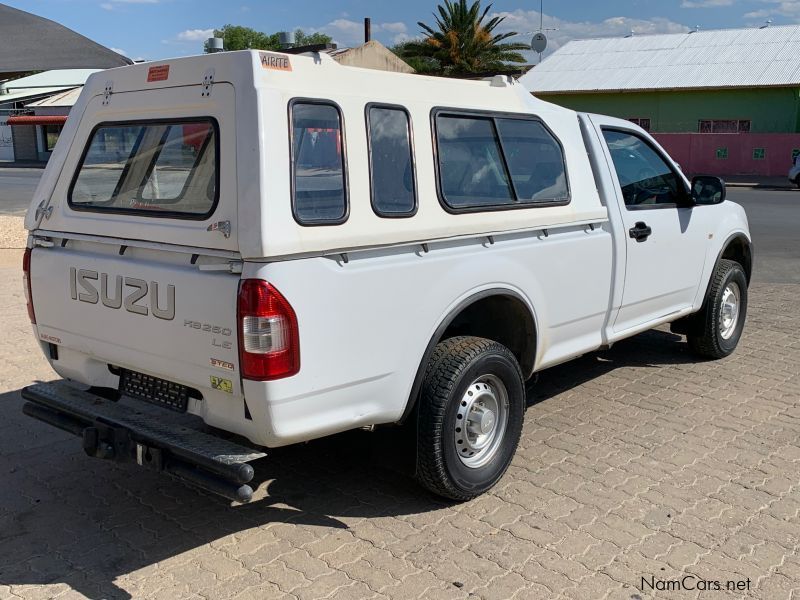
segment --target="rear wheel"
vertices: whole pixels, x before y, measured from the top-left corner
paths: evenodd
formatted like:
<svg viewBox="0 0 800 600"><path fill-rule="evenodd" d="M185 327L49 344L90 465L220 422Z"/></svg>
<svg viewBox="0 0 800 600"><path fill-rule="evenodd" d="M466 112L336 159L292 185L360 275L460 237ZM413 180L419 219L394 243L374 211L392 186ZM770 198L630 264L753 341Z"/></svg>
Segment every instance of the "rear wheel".
<svg viewBox="0 0 800 600"><path fill-rule="evenodd" d="M747 280L742 266L737 262L721 259L715 269L704 308L697 316L696 325L687 337L691 349L696 353L707 358L718 359L730 355L737 346L743 330L747 307Z"/></svg>
<svg viewBox="0 0 800 600"><path fill-rule="evenodd" d="M502 477L512 460L521 432L525 402L523 377L515 356L503 345L488 339L473 337L454 337L437 345L428 365L419 401L417 448L417 477L422 484L436 494L453 500L468 500L488 490Z"/></svg>

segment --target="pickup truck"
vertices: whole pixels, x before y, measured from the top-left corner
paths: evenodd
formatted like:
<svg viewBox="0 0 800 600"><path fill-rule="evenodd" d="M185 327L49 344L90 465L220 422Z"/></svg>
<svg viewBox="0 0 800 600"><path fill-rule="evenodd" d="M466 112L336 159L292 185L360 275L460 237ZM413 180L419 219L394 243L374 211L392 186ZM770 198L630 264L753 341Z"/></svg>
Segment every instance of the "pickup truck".
<svg viewBox="0 0 800 600"><path fill-rule="evenodd" d="M735 350L744 326L752 264L751 241L744 209L726 200L724 182L712 176L687 177L652 137L629 121L568 110L534 98L510 77L463 81L340 66L322 51L295 54L243 50L127 66L91 75L70 115L25 217L29 240L23 263L30 321L43 352L63 381L25 388L25 413L79 436L88 455L154 468L239 502L252 499L253 461L273 448L359 428L402 424L415 434L416 476L426 488L448 499L467 500L493 487L512 461L523 426L526 382L537 372L668 322L700 359L723 358Z"/></svg>

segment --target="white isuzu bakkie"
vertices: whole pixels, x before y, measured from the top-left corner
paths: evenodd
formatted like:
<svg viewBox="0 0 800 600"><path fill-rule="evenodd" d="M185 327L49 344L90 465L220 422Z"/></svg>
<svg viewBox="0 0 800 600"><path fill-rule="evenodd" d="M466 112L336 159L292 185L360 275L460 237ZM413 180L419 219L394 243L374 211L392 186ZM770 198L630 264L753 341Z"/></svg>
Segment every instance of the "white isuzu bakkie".
<svg viewBox="0 0 800 600"><path fill-rule="evenodd" d="M244 50L128 66L91 75L68 119L25 219L30 239L23 262L30 319L43 351L64 381L25 388L25 413L80 436L87 454L153 467L235 500L251 500L252 461L265 450L357 428L406 423L416 436L416 476L429 490L451 499L466 500L491 488L508 468L522 431L526 381L538 371L668 322L701 357L722 358L735 350L744 324L753 257L745 211L725 198L724 182L708 175L689 180L650 135L626 120L578 113L536 99L509 77L462 81L343 67L323 53L290 54Z"/></svg>

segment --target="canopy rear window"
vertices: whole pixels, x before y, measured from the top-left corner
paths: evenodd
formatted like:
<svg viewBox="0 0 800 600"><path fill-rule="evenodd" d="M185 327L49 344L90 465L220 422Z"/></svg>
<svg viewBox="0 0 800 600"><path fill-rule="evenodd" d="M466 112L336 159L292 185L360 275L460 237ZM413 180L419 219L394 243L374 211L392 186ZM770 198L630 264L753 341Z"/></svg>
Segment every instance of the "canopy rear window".
<svg viewBox="0 0 800 600"><path fill-rule="evenodd" d="M218 199L218 135L216 122L211 119L192 119L192 120L110 123L100 125L94 129L69 192L69 206L75 210L132 214L147 216L199 219L212 215Z"/></svg>

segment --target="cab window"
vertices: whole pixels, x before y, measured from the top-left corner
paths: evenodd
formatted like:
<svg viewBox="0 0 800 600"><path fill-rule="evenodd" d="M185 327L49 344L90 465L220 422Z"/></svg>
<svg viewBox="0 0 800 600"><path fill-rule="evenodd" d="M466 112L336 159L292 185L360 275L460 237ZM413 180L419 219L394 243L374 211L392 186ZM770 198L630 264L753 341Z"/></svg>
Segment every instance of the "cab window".
<svg viewBox="0 0 800 600"><path fill-rule="evenodd" d="M639 208L664 208L675 207L686 203L687 195L683 182L679 176L652 146L635 134L620 130L604 129L603 134L611 155L626 207L631 210Z"/></svg>

